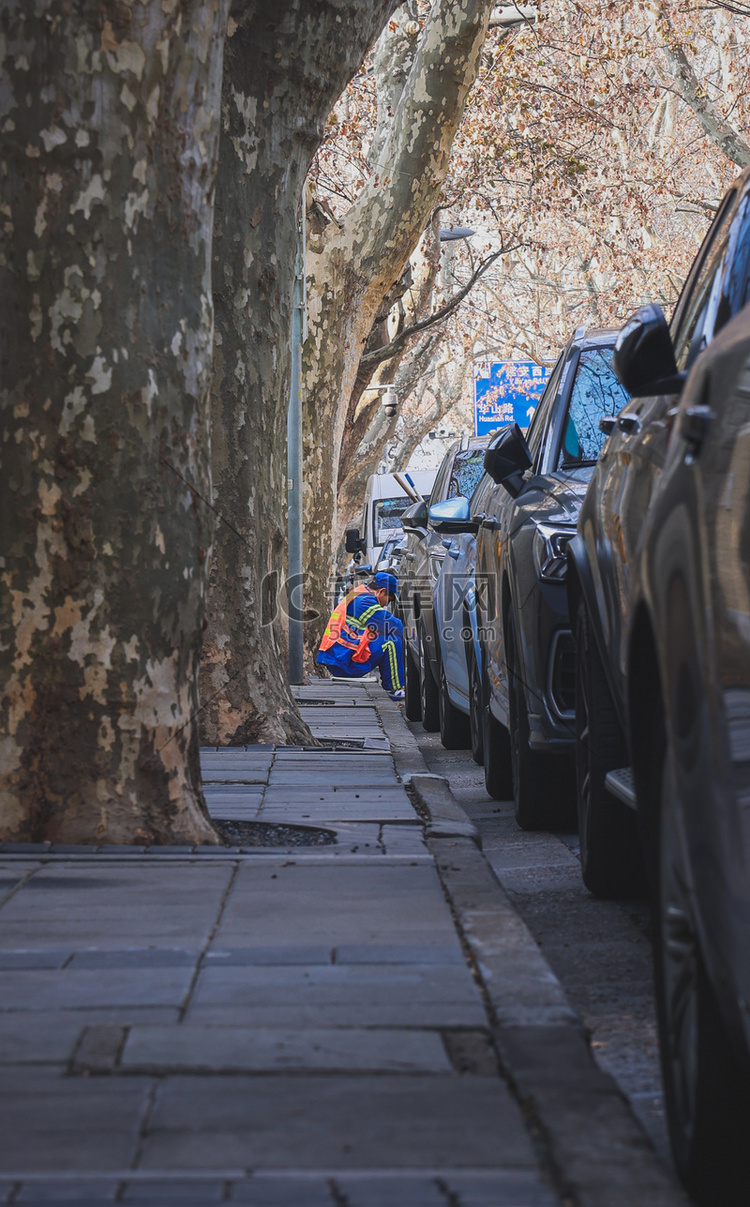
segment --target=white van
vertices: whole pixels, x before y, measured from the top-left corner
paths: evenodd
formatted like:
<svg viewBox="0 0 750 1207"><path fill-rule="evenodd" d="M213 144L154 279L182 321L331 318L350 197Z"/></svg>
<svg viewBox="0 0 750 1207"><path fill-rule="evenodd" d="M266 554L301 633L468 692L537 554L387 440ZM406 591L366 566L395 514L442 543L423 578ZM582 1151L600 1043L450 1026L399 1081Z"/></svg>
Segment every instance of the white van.
<svg viewBox="0 0 750 1207"><path fill-rule="evenodd" d="M386 540L403 532L399 517L414 502L405 493L393 474L385 473L372 475L367 479L362 516L359 529L347 532L357 531L364 563L374 566ZM421 496L428 497L438 470L422 470L418 471L402 471L400 476L406 477ZM352 544L349 538L346 545Z"/></svg>

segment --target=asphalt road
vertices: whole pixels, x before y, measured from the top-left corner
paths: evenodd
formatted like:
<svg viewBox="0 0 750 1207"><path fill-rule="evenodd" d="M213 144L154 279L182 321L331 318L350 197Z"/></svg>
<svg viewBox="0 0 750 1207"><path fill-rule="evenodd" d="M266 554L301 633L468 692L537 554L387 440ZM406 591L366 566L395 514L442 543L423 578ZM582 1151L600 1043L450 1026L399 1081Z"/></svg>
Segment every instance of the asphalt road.
<svg viewBox="0 0 750 1207"><path fill-rule="evenodd" d="M516 825L511 802L495 802L485 792L482 769L475 765L469 751L445 751L437 734L427 734L420 723L408 723L432 772L446 776L454 794L481 833L484 852L565 989L570 1002L590 1031L593 1050L600 1065L616 1079L665 1165L671 1169L660 1082L652 976L648 908L645 900L613 902L596 900L586 889L581 881L577 834L570 832L524 832Z"/></svg>

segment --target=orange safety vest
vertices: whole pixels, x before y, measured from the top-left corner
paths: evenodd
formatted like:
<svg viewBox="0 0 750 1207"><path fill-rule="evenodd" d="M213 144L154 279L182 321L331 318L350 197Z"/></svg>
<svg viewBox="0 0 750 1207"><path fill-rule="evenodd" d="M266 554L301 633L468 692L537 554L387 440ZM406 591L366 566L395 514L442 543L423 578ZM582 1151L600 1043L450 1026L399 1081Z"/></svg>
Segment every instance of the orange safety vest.
<svg viewBox="0 0 750 1207"><path fill-rule="evenodd" d="M361 585L350 592L343 598L333 611L320 644L320 650L325 651L338 644L353 651L352 661L363 664L369 660L369 645L378 630L366 627L361 634L347 621L347 606L357 596L363 594L372 594L368 587Z"/></svg>

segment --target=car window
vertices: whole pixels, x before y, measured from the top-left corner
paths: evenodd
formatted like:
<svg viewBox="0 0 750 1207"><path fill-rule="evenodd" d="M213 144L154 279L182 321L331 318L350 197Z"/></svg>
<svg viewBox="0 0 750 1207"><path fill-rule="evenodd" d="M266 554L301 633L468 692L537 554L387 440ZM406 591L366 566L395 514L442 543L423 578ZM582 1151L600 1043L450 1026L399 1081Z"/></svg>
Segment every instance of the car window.
<svg viewBox="0 0 750 1207"><path fill-rule="evenodd" d="M485 447L461 451L456 454L453 464L446 498L450 499L461 495L470 499L484 471L484 461Z"/></svg>
<svg viewBox="0 0 750 1207"><path fill-rule="evenodd" d="M388 531L401 528L401 517L404 511L413 504L413 500L405 495L378 500L375 505L375 524L376 544L380 543L385 537Z"/></svg>
<svg viewBox="0 0 750 1207"><path fill-rule="evenodd" d="M747 302L748 280L748 259L750 255L750 195L746 194L738 207L726 206L709 233L709 243L688 295L684 299L675 340L675 353L678 370L687 370L699 354L711 341L721 328Z"/></svg>
<svg viewBox="0 0 750 1207"><path fill-rule="evenodd" d="M439 470L434 483L430 497L431 502L436 502L443 501L446 496L446 492L454 453L452 448L444 459Z"/></svg>
<svg viewBox="0 0 750 1207"><path fill-rule="evenodd" d="M548 418L553 401L557 394L562 372L566 358L564 354L560 356L533 415L526 437L533 464L536 462L538 454L547 425Z"/></svg>
<svg viewBox="0 0 750 1207"><path fill-rule="evenodd" d="M558 461L558 468L572 468L579 465L596 462L606 437L599 429L600 418L618 413L628 403L629 395L617 378L612 367L613 348L584 349L580 356L571 392Z"/></svg>
<svg viewBox="0 0 750 1207"><path fill-rule="evenodd" d="M495 485L490 475L485 472L480 478L476 488L470 500L470 514L473 515L485 510L488 497Z"/></svg>

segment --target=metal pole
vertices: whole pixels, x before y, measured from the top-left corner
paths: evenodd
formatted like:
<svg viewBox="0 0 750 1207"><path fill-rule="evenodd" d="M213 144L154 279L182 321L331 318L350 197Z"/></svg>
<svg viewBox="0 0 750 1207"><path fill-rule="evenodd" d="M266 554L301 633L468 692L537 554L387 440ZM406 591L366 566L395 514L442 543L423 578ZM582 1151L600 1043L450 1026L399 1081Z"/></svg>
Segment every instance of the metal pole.
<svg viewBox="0 0 750 1207"><path fill-rule="evenodd" d="M306 333L305 278L305 209L303 196L302 215L298 228L292 324L292 350L291 383L288 417L288 562L289 584L288 598L289 612L289 680L292 685L304 683L303 580L302 459L302 408L300 390L302 346Z"/></svg>

